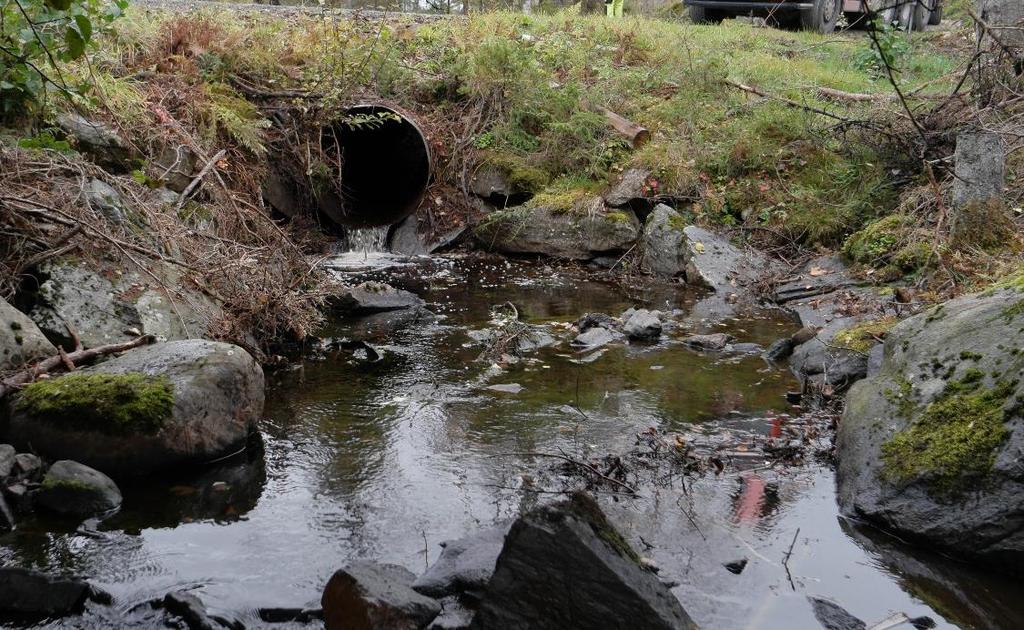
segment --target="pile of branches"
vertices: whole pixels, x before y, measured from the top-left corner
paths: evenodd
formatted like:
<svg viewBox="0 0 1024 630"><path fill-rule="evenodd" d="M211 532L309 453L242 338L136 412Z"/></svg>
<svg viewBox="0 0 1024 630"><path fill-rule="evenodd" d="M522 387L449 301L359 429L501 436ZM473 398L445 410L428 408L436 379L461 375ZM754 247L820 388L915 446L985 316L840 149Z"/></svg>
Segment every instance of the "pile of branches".
<svg viewBox="0 0 1024 630"><path fill-rule="evenodd" d="M57 152L0 147L0 297L10 298L23 289L31 289L35 273L43 262L70 255L102 272L134 271L174 304L188 297L179 289L184 286L204 294L223 306L223 317L210 323L210 335L237 343L260 355L278 339L307 336L320 322L319 305L326 293L326 281L306 252L316 244L303 241L302 231L289 231L275 223L259 197L259 186L233 181L224 151L209 161L201 205L186 205L184 194L174 208L153 200L147 188L127 176L114 176L80 157ZM94 178L107 183L121 195L126 211L125 221L113 221L90 203L86 187Z"/></svg>

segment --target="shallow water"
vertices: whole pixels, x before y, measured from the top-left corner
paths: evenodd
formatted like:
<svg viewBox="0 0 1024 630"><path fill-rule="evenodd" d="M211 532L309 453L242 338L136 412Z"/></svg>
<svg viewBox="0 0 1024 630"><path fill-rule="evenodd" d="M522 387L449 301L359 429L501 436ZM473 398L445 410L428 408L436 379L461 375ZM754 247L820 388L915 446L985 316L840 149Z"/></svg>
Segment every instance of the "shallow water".
<svg viewBox="0 0 1024 630"><path fill-rule="evenodd" d="M685 320L700 297L671 287L621 288L586 279L585 274L535 264L443 258L368 273L418 291L438 318L399 313L334 324L325 334L366 340L383 353L374 363L342 350L271 375L261 449L201 473L126 485L124 510L102 523L83 526L31 520L0 540L0 562L84 574L115 595L121 609L177 589L192 588L214 612L227 612L254 625L252 607L299 607L316 602L329 574L354 557L399 563L418 573L439 555L439 541L463 535L547 498L524 489L524 477L544 479L553 462L527 454L568 452L580 456L624 452L648 428L693 433L766 434L794 413L783 395L796 384L789 372L752 357L714 357L686 350L677 340L686 333L725 330L742 341L766 344L797 327L788 317L769 311L717 325ZM941 627L1024 628L1022 587L917 550L837 517L832 470L824 463L790 467L730 466L725 473L643 487L638 499L601 500L632 544L653 559L691 615L705 628L817 628L806 595L828 597L871 624L898 612L931 616ZM598 356L576 354L564 342L502 369L480 360L466 330L487 327L493 305L512 301L524 321L544 326L564 340L569 335L562 325L587 312L619 313L642 299L650 307L673 312L683 324L655 346L611 346ZM721 565L743 557L750 561L741 575L733 575ZM517 394L488 390L495 385L521 385Z"/></svg>

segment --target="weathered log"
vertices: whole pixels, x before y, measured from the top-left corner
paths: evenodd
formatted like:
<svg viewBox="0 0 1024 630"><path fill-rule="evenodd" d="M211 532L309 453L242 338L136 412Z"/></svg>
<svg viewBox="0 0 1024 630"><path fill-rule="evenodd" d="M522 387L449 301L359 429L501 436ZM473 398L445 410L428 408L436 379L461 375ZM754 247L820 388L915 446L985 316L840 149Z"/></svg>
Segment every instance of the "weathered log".
<svg viewBox="0 0 1024 630"><path fill-rule="evenodd" d="M634 149L638 148L650 140L650 131L647 129L627 119L604 107L598 107L599 111L605 116L607 120L614 130L628 140Z"/></svg>
<svg viewBox="0 0 1024 630"><path fill-rule="evenodd" d="M59 367L80 364L100 356L126 351L156 341L152 335L144 335L128 342L113 344L108 344L87 349L79 349L68 354L62 350L57 355L44 360L31 367L16 373L0 382L0 400L8 394L31 382L41 375L46 374Z"/></svg>

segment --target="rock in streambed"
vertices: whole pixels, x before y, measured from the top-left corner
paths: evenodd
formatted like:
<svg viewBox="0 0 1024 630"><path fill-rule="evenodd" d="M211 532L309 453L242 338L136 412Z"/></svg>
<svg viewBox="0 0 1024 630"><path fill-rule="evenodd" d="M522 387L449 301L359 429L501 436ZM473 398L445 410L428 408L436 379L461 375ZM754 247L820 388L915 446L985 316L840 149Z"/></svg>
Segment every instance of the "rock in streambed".
<svg viewBox="0 0 1024 630"><path fill-rule="evenodd" d="M38 452L52 459L74 459L112 475L144 474L177 465L209 461L224 456L242 447L262 412L264 400L264 379L262 369L246 351L230 344L199 340L166 342L138 349L90 368L31 384L10 401L9 440L17 446L31 446Z"/></svg>

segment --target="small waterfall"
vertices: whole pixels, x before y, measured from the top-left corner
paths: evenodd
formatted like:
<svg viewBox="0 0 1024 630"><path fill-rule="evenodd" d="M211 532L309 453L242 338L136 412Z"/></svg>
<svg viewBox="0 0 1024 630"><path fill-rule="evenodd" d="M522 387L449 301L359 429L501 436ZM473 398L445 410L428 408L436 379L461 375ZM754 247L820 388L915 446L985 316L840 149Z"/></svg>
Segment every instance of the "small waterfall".
<svg viewBox="0 0 1024 630"><path fill-rule="evenodd" d="M387 227L373 227L348 230L345 240L346 251L352 253L361 253L365 256L377 253L386 253L388 231Z"/></svg>

